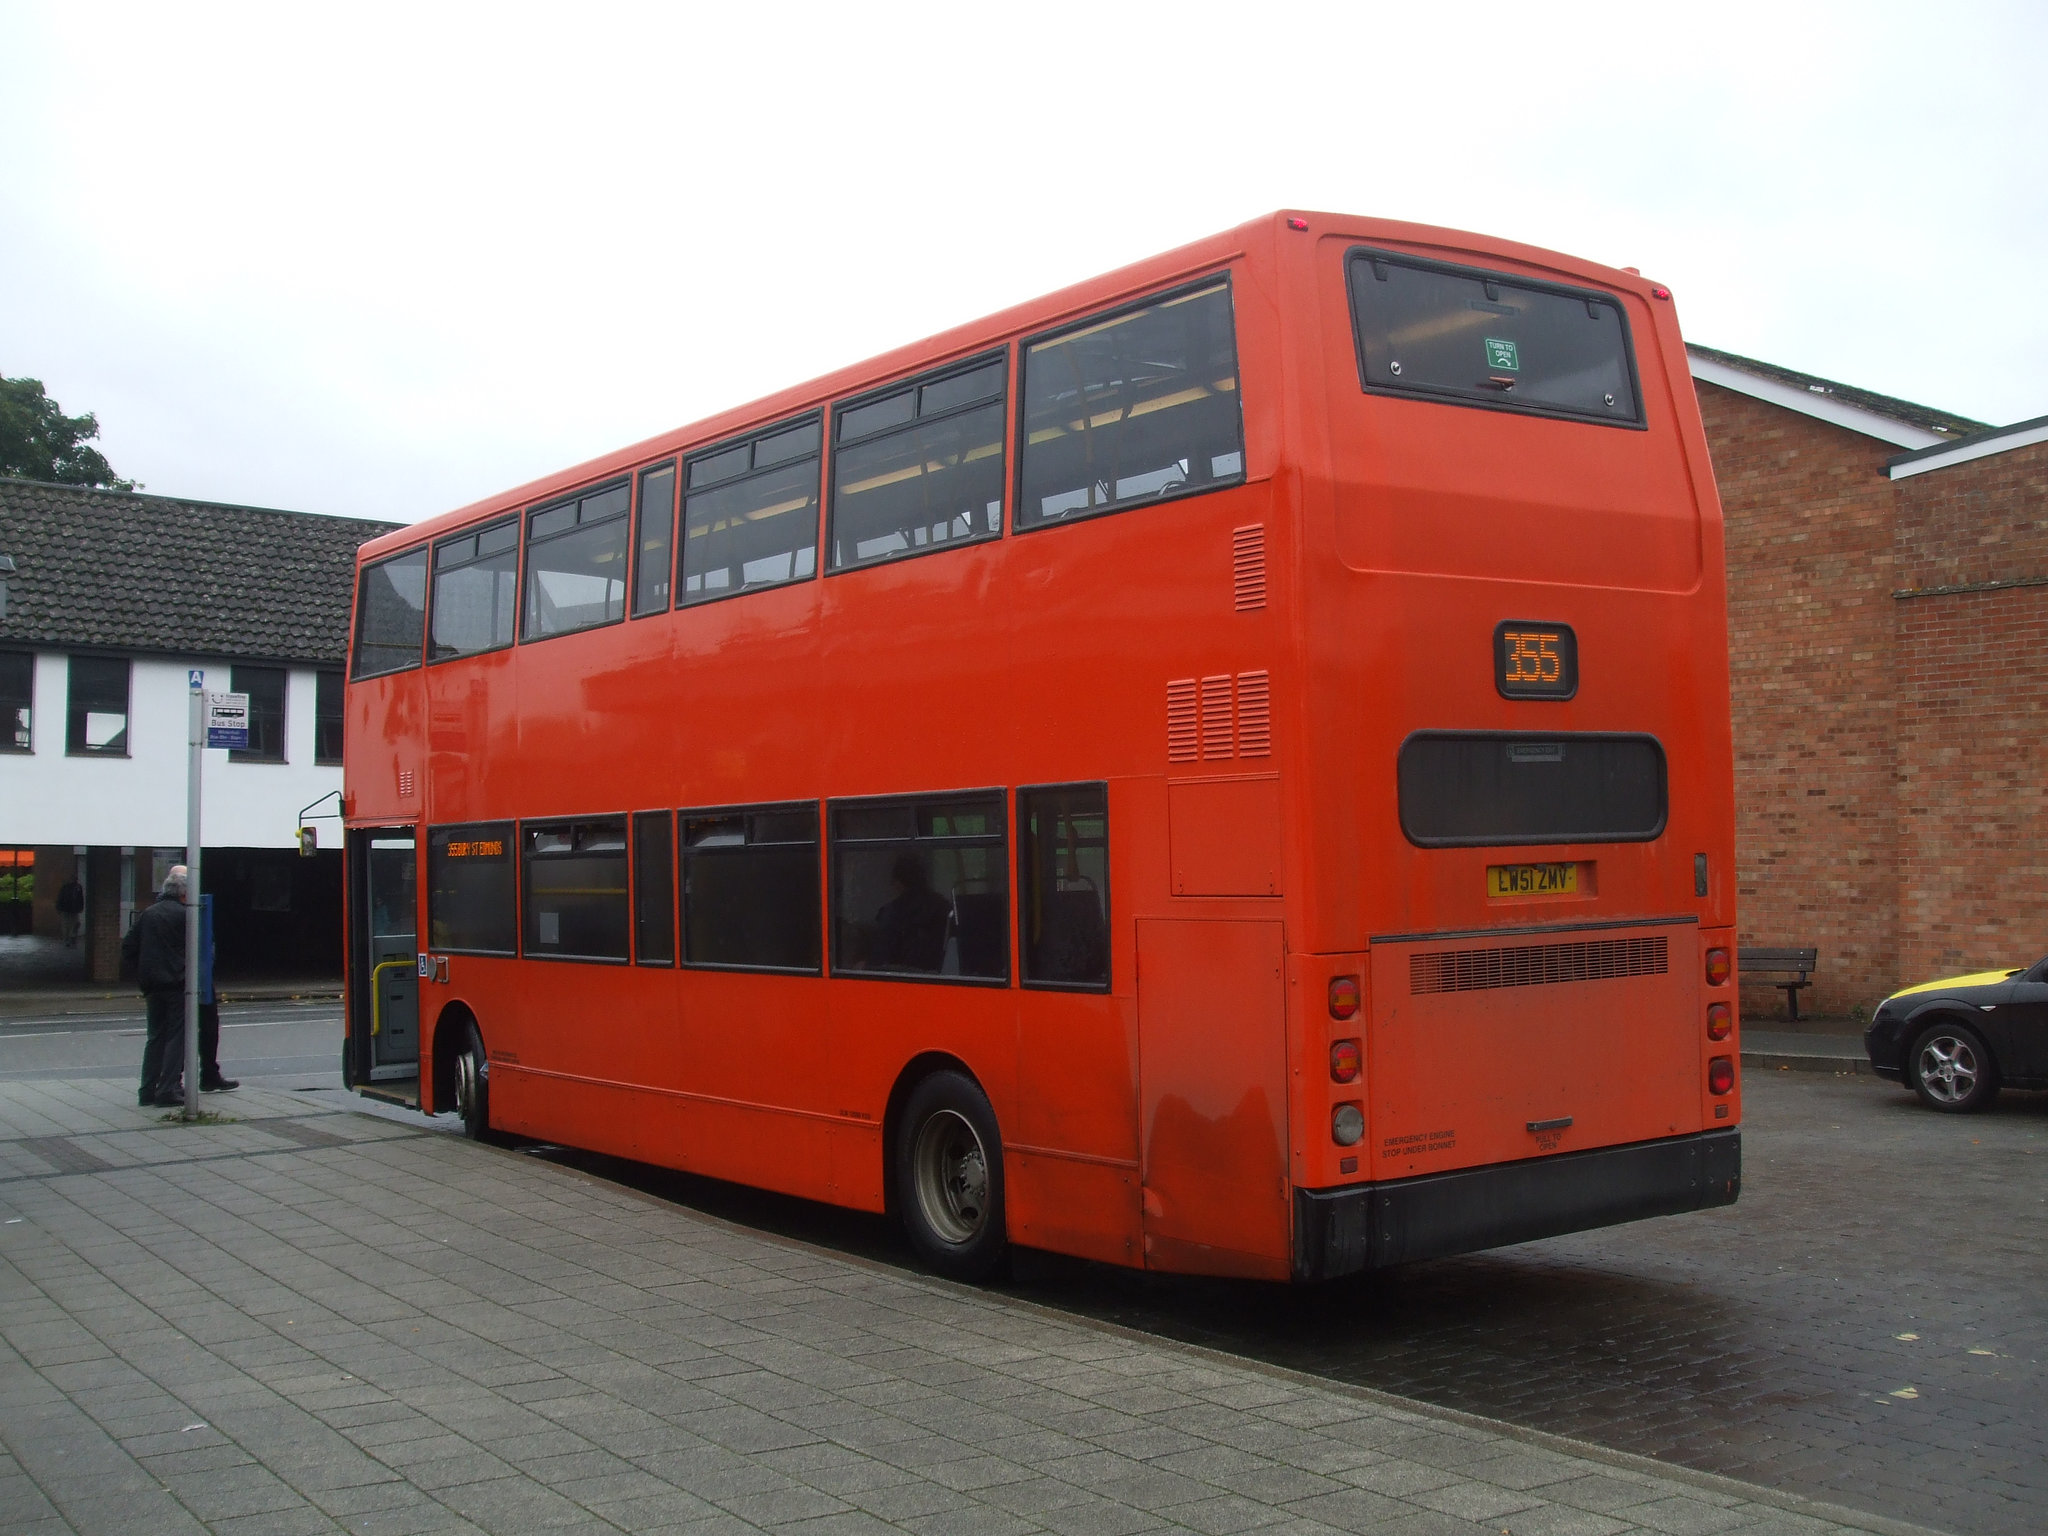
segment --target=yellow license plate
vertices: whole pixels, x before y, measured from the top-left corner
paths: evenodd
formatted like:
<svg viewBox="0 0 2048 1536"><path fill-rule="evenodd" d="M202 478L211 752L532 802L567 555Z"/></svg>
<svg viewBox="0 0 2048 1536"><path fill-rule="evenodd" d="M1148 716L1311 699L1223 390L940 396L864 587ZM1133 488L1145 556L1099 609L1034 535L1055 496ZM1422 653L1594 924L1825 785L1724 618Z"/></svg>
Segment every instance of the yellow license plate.
<svg viewBox="0 0 2048 1536"><path fill-rule="evenodd" d="M1489 866L1487 870L1487 889L1489 897L1575 894L1578 887L1578 865L1574 862Z"/></svg>

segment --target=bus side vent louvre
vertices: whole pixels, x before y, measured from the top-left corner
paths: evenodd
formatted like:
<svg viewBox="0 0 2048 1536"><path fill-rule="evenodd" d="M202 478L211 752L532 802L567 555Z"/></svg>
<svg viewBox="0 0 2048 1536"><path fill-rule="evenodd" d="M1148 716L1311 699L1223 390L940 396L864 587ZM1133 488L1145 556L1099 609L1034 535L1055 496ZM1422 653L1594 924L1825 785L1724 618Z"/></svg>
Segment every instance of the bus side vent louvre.
<svg viewBox="0 0 2048 1536"><path fill-rule="evenodd" d="M1268 671L1259 670L1237 674L1237 734L1238 756L1245 758L1265 757L1271 753L1270 691Z"/></svg>
<svg viewBox="0 0 2048 1536"><path fill-rule="evenodd" d="M1203 677L1200 684L1201 696L1200 713L1201 755L1206 760L1232 757L1234 749L1233 734L1232 679L1229 674Z"/></svg>
<svg viewBox="0 0 2048 1536"><path fill-rule="evenodd" d="M402 797L409 797L415 794L414 769L401 769L398 774L398 794Z"/></svg>
<svg viewBox="0 0 2048 1536"><path fill-rule="evenodd" d="M1194 678L1169 681L1167 688L1167 754L1169 761L1192 761L1198 757L1198 685Z"/></svg>
<svg viewBox="0 0 2048 1536"><path fill-rule="evenodd" d="M1411 995L1487 990L1666 974L1668 970L1668 937L1655 936L1411 953L1409 962Z"/></svg>
<svg viewBox="0 0 2048 1536"><path fill-rule="evenodd" d="M1263 523L1236 528L1232 532L1234 608L1238 611L1262 610L1266 605L1265 529Z"/></svg>

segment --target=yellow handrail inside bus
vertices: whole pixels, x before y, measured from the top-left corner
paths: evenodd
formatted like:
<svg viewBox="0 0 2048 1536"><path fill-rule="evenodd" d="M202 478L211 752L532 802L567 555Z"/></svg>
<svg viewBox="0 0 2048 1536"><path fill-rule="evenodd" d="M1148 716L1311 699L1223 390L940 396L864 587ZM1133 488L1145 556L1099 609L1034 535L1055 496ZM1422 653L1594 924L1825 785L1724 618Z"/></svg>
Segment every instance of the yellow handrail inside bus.
<svg viewBox="0 0 2048 1536"><path fill-rule="evenodd" d="M370 977L372 996L372 1037L378 1036L381 1028L381 997L380 978L385 971L400 967L409 971L416 970L417 957L400 960L388 960L373 967Z"/></svg>

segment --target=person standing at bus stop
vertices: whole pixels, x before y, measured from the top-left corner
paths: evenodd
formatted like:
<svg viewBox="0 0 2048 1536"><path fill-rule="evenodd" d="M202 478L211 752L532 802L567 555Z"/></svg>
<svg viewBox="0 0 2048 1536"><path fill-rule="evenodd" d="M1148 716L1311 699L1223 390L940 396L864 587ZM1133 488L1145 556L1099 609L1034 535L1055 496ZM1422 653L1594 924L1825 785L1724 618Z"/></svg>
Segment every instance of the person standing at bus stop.
<svg viewBox="0 0 2048 1536"><path fill-rule="evenodd" d="M55 906L62 919L63 938L67 948L76 947L80 935L82 914L85 908L85 896L83 888L74 875L60 887L55 900Z"/></svg>
<svg viewBox="0 0 2048 1536"><path fill-rule="evenodd" d="M123 940L123 958L134 965L137 982L145 1000L147 1032L138 1097L140 1107L176 1107L182 1105L183 1048L187 869L177 864L167 873L158 900L139 916Z"/></svg>
<svg viewBox="0 0 2048 1536"><path fill-rule="evenodd" d="M215 936L214 923L215 899L211 893L201 897L200 969L198 986L199 1010L199 1038L202 1092L232 1091L240 1086L239 1081L226 1078L221 1071L218 1058L219 1032L219 1001L215 989Z"/></svg>

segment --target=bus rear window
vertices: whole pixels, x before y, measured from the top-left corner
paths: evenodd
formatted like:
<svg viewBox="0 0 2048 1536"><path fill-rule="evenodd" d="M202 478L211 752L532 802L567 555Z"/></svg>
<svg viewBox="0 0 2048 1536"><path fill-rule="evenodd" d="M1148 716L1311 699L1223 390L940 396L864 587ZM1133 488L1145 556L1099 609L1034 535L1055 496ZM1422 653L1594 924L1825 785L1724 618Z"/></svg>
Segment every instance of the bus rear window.
<svg viewBox="0 0 2048 1536"><path fill-rule="evenodd" d="M1642 424L1628 324L1618 301L1608 293L1535 283L1499 274L1359 248L1349 253L1348 274L1362 386L1368 391L1418 395L1454 402L1635 426Z"/></svg>
<svg viewBox="0 0 2048 1536"><path fill-rule="evenodd" d="M1648 841L1662 834L1667 810L1665 759L1660 743L1646 735L1427 732L1411 735L1401 746L1398 768L1399 806L1403 831L1411 842L1422 847Z"/></svg>

